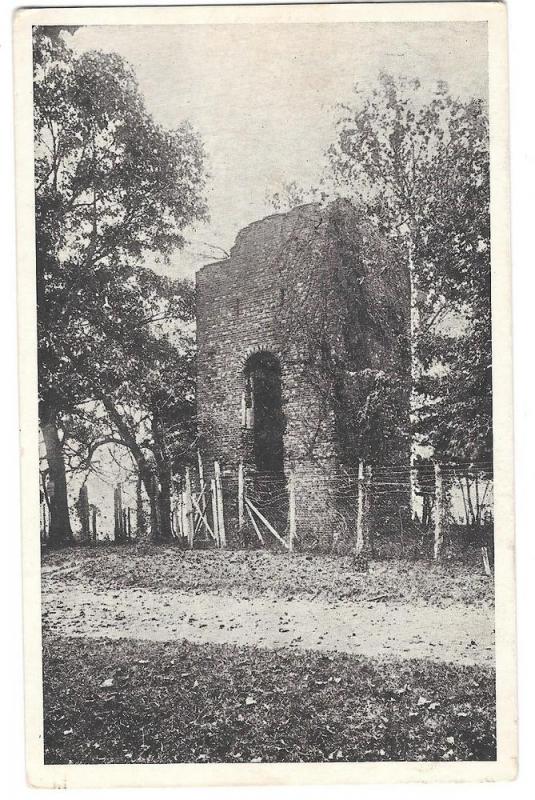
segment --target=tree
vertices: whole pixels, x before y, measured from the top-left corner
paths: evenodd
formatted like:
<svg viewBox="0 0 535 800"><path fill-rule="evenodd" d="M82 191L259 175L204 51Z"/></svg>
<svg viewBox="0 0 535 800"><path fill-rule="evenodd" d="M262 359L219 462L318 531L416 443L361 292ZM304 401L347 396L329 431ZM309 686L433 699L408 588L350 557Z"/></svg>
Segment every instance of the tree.
<svg viewBox="0 0 535 800"><path fill-rule="evenodd" d="M135 309L137 323L146 309L144 290L157 293L158 284L141 265L146 252L160 252L166 257L184 243L183 229L206 214L202 193L204 185L203 146L187 122L171 132L160 127L147 112L132 69L118 55L95 52L76 54L57 30L37 27L34 36L34 95L35 185L39 384L39 414L54 491L54 505L51 509L50 542L55 545L71 538L63 455L58 430L60 415L89 400L107 398L116 389L116 364L110 356L121 342L110 338L109 325L119 336L130 332L120 326Z"/></svg>
<svg viewBox="0 0 535 800"><path fill-rule="evenodd" d="M191 327L194 316L194 293L191 284L171 280L147 270L132 273L115 287L120 296L116 299L111 295L111 308L120 308L121 315L94 307L95 320L101 314L99 325L101 332L98 349L84 351L71 361L76 374L92 376L88 379L94 400L77 406L70 415L66 435L69 461L79 474L97 470L95 458L100 447L115 445L128 449L150 502L152 535L155 540L169 539L171 535L170 512L171 476L189 462L195 437L194 392L195 372L194 345Z"/></svg>
<svg viewBox="0 0 535 800"><path fill-rule="evenodd" d="M383 73L374 91L362 92L356 87L357 103L343 108L337 139L329 150L330 170L339 188L362 204L370 221L398 244L398 251L408 266L411 278L411 355L413 428L439 453L457 457L489 453L491 446L490 245L488 131L487 112L484 102L476 98L464 102L452 98L445 83L439 82L429 92L416 80L396 79Z"/></svg>
<svg viewBox="0 0 535 800"><path fill-rule="evenodd" d="M194 395L195 365L191 330L181 330L178 322L194 321L194 295L191 287L153 275L153 280L160 285L158 308L153 310L153 314L136 320L132 314L114 338L111 330L107 331L108 341L115 340L116 347L104 349L106 364L100 360L106 377L100 386L95 382L95 394L106 410L111 429L129 449L134 459L150 503L152 536L157 540L171 538L170 513L171 475L188 462L195 437ZM163 290L162 283L169 283L167 296Z"/></svg>
<svg viewBox="0 0 535 800"><path fill-rule="evenodd" d="M427 247L434 257L424 262L419 281L426 298L426 316L422 318L417 344L417 353L422 369L417 386L418 393L426 399L419 416L418 429L440 458L484 463L492 459L492 359L489 162L487 118L480 104L474 103L452 121L450 137L455 158L449 169L449 184L441 202L436 202L432 225L429 229Z"/></svg>
<svg viewBox="0 0 535 800"><path fill-rule="evenodd" d="M283 183L280 189L270 194L266 192L266 201L273 208L275 212L285 212L300 205L324 199L318 188L312 187L305 189L295 181L292 181Z"/></svg>

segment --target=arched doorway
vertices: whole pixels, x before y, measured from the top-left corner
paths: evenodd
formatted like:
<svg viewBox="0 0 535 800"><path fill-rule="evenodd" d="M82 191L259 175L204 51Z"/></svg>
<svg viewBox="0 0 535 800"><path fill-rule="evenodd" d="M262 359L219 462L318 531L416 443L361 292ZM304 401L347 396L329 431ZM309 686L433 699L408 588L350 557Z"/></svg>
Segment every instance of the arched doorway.
<svg viewBox="0 0 535 800"><path fill-rule="evenodd" d="M250 441L252 461L257 472L283 472L284 463L283 437L285 425L284 415L282 411L281 368L278 358L269 352L259 352L249 357L245 366L244 425L251 433Z"/></svg>

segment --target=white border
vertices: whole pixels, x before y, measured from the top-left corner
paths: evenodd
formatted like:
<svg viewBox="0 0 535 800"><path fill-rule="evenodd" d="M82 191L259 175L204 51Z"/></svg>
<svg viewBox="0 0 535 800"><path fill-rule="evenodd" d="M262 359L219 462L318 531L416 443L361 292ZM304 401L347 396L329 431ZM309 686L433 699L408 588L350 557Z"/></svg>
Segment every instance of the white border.
<svg viewBox="0 0 535 800"><path fill-rule="evenodd" d="M98 8L26 9L15 14L15 61L19 358L21 438L21 485L23 538L27 771L31 785L53 787L278 784L426 781L471 781L512 779L516 773L516 684L514 602L514 567L510 285L506 10L501 3L376 4L181 7L175 8ZM42 708L39 550L34 533L38 526L37 393L34 245L31 67L31 26L35 24L210 24L286 22L407 21L487 21L489 34L489 90L491 133L491 179L495 465L496 587L498 762L331 764L268 764L44 766L42 754Z"/></svg>

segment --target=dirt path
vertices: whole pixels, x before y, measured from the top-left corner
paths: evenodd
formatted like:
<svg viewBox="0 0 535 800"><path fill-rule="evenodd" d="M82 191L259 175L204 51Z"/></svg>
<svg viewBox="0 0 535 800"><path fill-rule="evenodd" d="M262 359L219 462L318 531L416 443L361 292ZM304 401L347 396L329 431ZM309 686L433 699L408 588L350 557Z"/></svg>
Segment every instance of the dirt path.
<svg viewBox="0 0 535 800"><path fill-rule="evenodd" d="M494 610L486 607L472 608L459 604L443 609L423 605L395 604L258 597L245 600L227 595L203 593L159 592L136 588L113 591L88 591L86 587L71 585L64 588L52 587L43 594L43 632L57 635L119 638L123 637L159 641L185 639L199 643L227 643L272 648L286 646L306 649L335 650L363 656L399 659L422 658L460 664L492 664L494 656Z"/></svg>

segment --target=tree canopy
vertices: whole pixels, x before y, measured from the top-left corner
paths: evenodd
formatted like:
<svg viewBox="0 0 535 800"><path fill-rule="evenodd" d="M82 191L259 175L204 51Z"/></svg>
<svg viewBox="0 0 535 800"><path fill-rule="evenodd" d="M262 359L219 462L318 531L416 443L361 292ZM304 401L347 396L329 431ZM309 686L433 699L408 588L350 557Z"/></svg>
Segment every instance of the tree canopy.
<svg viewBox="0 0 535 800"><path fill-rule="evenodd" d="M342 107L336 140L329 150L330 174L337 188L363 207L369 220L398 244L411 272L412 302L413 381L416 400L415 429L438 455L461 459L486 459L492 451L490 245L488 115L485 103L477 98L462 101L452 97L446 84L441 81L430 89L417 82L382 74L373 91L355 89L355 102Z"/></svg>
<svg viewBox="0 0 535 800"><path fill-rule="evenodd" d="M131 406L154 407L154 398L166 392L162 385L168 377L175 393L186 392L179 402L191 403L191 322L195 306L191 285L160 276L143 266L147 253L160 253L166 258L184 244L184 228L206 217L204 155L201 140L186 121L174 130L166 130L148 114L132 68L116 54L97 52L78 53L68 46L65 36L36 27L34 37L34 98L36 235L40 417L55 486L55 501L62 509L51 522L51 538L70 535L58 438L54 431L60 414L69 413L88 401L98 401L118 413Z"/></svg>

